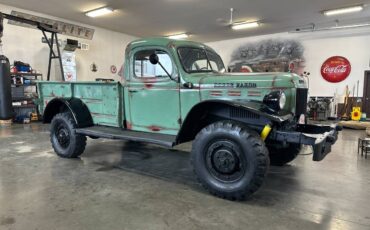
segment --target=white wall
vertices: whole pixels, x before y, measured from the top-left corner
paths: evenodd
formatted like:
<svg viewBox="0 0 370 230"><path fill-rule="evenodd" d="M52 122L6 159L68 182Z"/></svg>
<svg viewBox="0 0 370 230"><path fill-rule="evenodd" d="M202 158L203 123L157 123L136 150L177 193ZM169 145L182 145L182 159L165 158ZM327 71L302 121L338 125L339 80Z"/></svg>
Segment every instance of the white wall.
<svg viewBox="0 0 370 230"><path fill-rule="evenodd" d="M84 81L95 80L95 78L112 78L120 81L120 77L116 74L112 74L110 70L110 65L116 65L119 70L124 60L124 51L128 43L136 38L129 35L87 25L38 13L17 8L0 4L0 8L3 13L9 13L14 10L52 19L56 19L62 21L95 29L93 40L86 40L78 38L69 37L90 45L90 50L86 51L76 50L77 76L77 81ZM47 44L41 42L42 35L41 30L11 25L8 24L8 20L4 20L3 50L5 55L8 57L11 63L15 60L28 63L39 72L43 73L45 80L47 75L47 71L49 51ZM94 61L98 67L98 72L90 72L90 66ZM51 72L51 80L58 80L55 73L56 69ZM58 35L58 39L66 39L68 36ZM54 63L51 67L55 67Z"/></svg>
<svg viewBox="0 0 370 230"><path fill-rule="evenodd" d="M370 58L370 28L366 29L357 29L341 31L299 33L283 33L260 36L213 42L207 44L216 50L220 54L224 61L225 65L229 65L232 52L238 47L246 43L267 39L283 38L296 39L302 42L305 49L304 56L306 60L305 66L305 70L311 73L310 80L310 96L333 96L336 90L340 94L344 94L345 86L348 85L351 91L358 80L360 81L359 96L363 95L364 70L370 70L369 64ZM328 58L337 55L346 57L351 62L352 70L350 76L345 80L339 83L330 83L324 80L320 73L320 69L323 62Z"/></svg>

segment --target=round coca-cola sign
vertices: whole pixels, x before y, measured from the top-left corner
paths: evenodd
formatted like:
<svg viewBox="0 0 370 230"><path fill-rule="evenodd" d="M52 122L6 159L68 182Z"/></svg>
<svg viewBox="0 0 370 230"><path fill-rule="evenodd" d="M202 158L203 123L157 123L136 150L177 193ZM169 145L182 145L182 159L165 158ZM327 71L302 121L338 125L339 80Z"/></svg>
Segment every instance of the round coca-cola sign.
<svg viewBox="0 0 370 230"><path fill-rule="evenodd" d="M351 71L351 65L349 61L344 57L340 56L333 56L326 60L323 64L321 68L321 74L326 81L334 83L340 82L346 79L349 75Z"/></svg>

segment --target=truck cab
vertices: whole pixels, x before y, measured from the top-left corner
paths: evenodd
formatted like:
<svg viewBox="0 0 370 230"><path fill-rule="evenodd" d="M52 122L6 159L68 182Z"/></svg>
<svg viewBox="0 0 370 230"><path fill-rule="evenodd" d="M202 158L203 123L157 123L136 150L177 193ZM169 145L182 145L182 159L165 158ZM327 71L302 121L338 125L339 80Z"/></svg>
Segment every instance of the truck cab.
<svg viewBox="0 0 370 230"><path fill-rule="evenodd" d="M148 142L170 148L181 143L193 141L191 159L196 175L203 186L213 194L228 199L244 199L255 192L261 186L270 164L283 165L293 160L298 154L302 145L311 145L313 149L313 161L321 161L331 150L331 145L335 143L339 129L336 125L326 126L306 124L305 116L306 112L308 92L306 81L300 76L290 73L262 73L234 74L228 73L220 56L211 48L201 43L173 40L165 38L150 38L133 41L126 47L123 81L112 83L90 82L39 82L40 106L45 123L51 123L51 142L56 153L62 157L77 157L83 153L86 143L86 136L93 138L106 138Z"/></svg>

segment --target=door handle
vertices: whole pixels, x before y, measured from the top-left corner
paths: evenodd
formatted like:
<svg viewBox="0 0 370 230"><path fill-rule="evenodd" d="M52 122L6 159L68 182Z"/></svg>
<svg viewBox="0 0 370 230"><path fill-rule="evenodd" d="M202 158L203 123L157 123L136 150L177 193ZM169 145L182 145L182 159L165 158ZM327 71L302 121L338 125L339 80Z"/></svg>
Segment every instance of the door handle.
<svg viewBox="0 0 370 230"><path fill-rule="evenodd" d="M130 93L134 93L138 92L138 90L129 90Z"/></svg>
<svg viewBox="0 0 370 230"><path fill-rule="evenodd" d="M194 87L193 83L189 82L187 82L182 85L185 87L191 89Z"/></svg>

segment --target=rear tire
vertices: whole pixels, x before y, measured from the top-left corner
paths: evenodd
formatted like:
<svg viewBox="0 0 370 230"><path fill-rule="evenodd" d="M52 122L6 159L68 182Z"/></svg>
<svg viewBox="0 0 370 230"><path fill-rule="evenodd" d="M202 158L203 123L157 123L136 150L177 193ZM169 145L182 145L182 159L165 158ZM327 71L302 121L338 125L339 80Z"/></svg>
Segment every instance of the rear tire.
<svg viewBox="0 0 370 230"><path fill-rule="evenodd" d="M70 112L60 113L54 116L51 122L51 132L50 137L53 148L57 155L64 158L75 158L81 155L84 151L86 144L86 137L82 135L77 134L75 131L77 125Z"/></svg>
<svg viewBox="0 0 370 230"><path fill-rule="evenodd" d="M202 129L195 138L192 148L191 161L196 175L202 186L212 194L225 199L234 200L244 200L258 190L262 185L268 170L269 164L269 160L268 151L260 137L256 132L235 122L229 121L223 121L214 123Z"/></svg>
<svg viewBox="0 0 370 230"><path fill-rule="evenodd" d="M276 166L283 166L288 163L294 160L298 155L301 150L302 146L299 144L289 144L289 146L285 148L278 148L271 146L272 147L268 147L270 155L270 161L271 165Z"/></svg>

